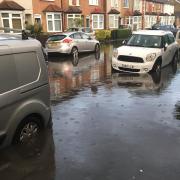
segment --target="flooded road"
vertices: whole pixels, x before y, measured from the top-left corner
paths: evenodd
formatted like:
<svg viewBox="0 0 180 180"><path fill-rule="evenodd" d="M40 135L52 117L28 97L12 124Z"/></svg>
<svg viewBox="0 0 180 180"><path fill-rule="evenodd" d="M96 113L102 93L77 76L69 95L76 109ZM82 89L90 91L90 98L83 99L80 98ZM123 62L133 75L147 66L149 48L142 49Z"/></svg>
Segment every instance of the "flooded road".
<svg viewBox="0 0 180 180"><path fill-rule="evenodd" d="M180 69L180 65L170 65L164 68L159 76L155 74L149 74L135 75L119 73L111 73L111 57L113 48L119 44L102 46L100 53L83 54L77 59L72 60L70 56L58 56L50 57L49 65L49 74L51 90L52 111L53 119L53 129L43 133L42 136L36 144L34 148L26 147L11 147L1 151L0 166L0 179L5 180L17 179L28 180L117 180L179 180L180 178Z"/></svg>

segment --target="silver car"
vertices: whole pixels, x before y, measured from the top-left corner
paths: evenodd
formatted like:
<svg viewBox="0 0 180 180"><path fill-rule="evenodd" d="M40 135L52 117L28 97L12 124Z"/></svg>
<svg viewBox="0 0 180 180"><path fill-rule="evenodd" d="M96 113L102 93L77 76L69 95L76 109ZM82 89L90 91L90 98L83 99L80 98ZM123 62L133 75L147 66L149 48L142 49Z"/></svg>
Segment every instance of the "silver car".
<svg viewBox="0 0 180 180"><path fill-rule="evenodd" d="M45 43L46 51L49 53L57 53L74 54L80 52L82 52L95 51L95 52L99 51L100 47L100 42L95 39L93 39L88 35L84 33L80 32L68 32L66 33L56 34L49 37L47 40L46 45Z"/></svg>
<svg viewBox="0 0 180 180"><path fill-rule="evenodd" d="M0 93L0 143L1 147L7 146L13 142L16 143L22 143L30 141L35 138L32 137L37 136L42 128L47 126L51 120L50 97L47 68L42 50L42 46L37 40L31 39L22 40L20 36L14 35L0 34L0 80L1 84Z"/></svg>

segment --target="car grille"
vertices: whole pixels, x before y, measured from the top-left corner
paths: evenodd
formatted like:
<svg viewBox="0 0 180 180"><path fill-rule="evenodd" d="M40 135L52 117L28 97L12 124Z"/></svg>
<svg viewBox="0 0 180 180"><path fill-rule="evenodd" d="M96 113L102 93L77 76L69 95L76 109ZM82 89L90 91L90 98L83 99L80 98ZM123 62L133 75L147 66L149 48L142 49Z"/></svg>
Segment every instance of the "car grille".
<svg viewBox="0 0 180 180"><path fill-rule="evenodd" d="M142 63L144 63L143 59L139 57L127 56L122 55L118 56L118 58L119 61L129 62Z"/></svg>
<svg viewBox="0 0 180 180"><path fill-rule="evenodd" d="M119 67L119 70L131 72L140 72L140 69L133 69L127 68Z"/></svg>

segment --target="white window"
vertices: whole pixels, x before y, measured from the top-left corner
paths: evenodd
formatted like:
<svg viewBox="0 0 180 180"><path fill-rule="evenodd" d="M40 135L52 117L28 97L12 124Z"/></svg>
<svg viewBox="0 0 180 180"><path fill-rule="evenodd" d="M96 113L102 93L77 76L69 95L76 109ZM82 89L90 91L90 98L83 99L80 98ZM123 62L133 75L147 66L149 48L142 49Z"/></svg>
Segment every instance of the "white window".
<svg viewBox="0 0 180 180"><path fill-rule="evenodd" d="M82 18L81 14L68 14L67 17L67 26L70 28L75 27L82 26Z"/></svg>
<svg viewBox="0 0 180 180"><path fill-rule="evenodd" d="M111 0L111 7L113 7L117 8L118 6L118 0Z"/></svg>
<svg viewBox="0 0 180 180"><path fill-rule="evenodd" d="M3 26L4 27L16 29L21 29L23 28L22 17L22 13L15 12L11 13L13 12L4 12L2 13L1 14L1 15ZM4 31L7 32L11 32L9 31Z"/></svg>
<svg viewBox="0 0 180 180"><path fill-rule="evenodd" d="M89 0L89 5L98 5L98 0Z"/></svg>
<svg viewBox="0 0 180 180"><path fill-rule="evenodd" d="M140 12L142 4L140 3L142 3L141 0L134 0L134 10L139 10Z"/></svg>
<svg viewBox="0 0 180 180"><path fill-rule="evenodd" d="M123 0L123 7L125 8L129 8L129 0Z"/></svg>
<svg viewBox="0 0 180 180"><path fill-rule="evenodd" d="M61 13L48 13L46 14L47 24L47 28L48 32L61 32L62 30L62 17Z"/></svg>
<svg viewBox="0 0 180 180"><path fill-rule="evenodd" d="M119 15L109 15L109 28L118 28Z"/></svg>
<svg viewBox="0 0 180 180"><path fill-rule="evenodd" d="M69 0L69 5L74 6L79 6L80 4L79 5L79 0Z"/></svg>
<svg viewBox="0 0 180 180"><path fill-rule="evenodd" d="M92 17L92 28L95 29L104 29L104 15L100 14L93 14Z"/></svg>

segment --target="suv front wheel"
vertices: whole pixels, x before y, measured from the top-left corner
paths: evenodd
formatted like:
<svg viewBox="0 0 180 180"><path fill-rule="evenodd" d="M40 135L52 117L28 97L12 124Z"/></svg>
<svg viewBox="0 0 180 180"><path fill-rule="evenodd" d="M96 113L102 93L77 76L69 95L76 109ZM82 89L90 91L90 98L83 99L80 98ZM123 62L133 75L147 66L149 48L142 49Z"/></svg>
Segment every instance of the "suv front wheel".
<svg viewBox="0 0 180 180"><path fill-rule="evenodd" d="M162 62L158 61L154 64L153 71L153 72L158 73L162 72L161 71L161 63Z"/></svg>

